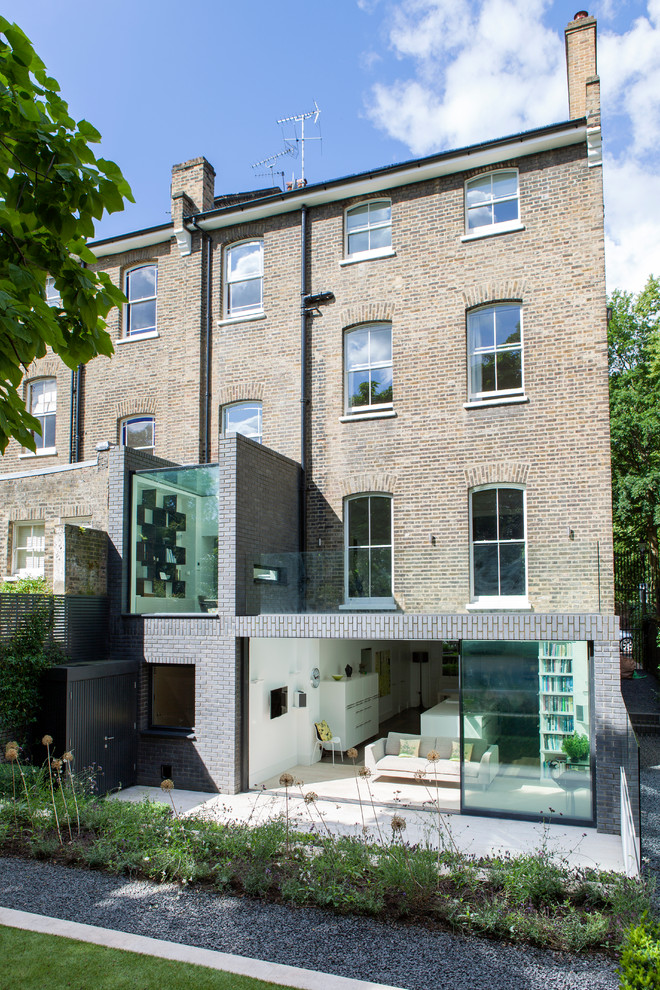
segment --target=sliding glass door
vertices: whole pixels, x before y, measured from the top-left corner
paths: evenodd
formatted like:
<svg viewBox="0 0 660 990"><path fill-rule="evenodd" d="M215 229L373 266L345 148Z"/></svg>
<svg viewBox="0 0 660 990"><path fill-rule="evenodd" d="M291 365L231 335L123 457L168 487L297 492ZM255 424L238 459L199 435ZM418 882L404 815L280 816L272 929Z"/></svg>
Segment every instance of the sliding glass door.
<svg viewBox="0 0 660 990"><path fill-rule="evenodd" d="M462 806L465 811L484 812L506 816L515 815L593 821L590 746L590 664L586 642L546 641L535 642L463 641L461 650Z"/></svg>

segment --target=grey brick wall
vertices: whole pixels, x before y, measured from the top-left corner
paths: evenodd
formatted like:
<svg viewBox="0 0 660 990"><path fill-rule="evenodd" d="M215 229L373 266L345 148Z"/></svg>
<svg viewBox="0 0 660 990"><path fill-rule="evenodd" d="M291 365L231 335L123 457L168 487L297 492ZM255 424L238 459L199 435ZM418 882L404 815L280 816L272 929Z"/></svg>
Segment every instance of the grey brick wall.
<svg viewBox="0 0 660 990"><path fill-rule="evenodd" d="M219 452L219 615L173 616L132 616L125 614L128 584L129 515L124 507L130 504L130 472L165 465L162 461L139 452L123 449L112 451L110 475L110 539L113 552L111 564L111 620L113 653L123 658L139 660L144 664L141 677L139 727L138 778L141 783L160 783L160 764L171 763L177 786L234 792L241 789L240 744L242 719L240 645L233 631L236 589L241 584L246 550L255 547L297 549L297 507L298 465L274 452L241 436L223 439ZM149 731L149 678L147 664L195 664L195 739L182 739Z"/></svg>

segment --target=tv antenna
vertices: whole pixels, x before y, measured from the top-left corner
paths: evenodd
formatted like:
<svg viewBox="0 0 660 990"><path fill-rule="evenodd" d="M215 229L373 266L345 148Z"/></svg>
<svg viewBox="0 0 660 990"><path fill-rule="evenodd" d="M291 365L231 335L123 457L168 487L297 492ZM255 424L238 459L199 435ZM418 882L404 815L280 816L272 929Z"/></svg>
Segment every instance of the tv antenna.
<svg viewBox="0 0 660 990"><path fill-rule="evenodd" d="M284 171L275 170L275 164L279 158L288 155L295 156L296 152L294 148L289 147L279 152L251 165L252 169L263 166L270 171L256 174L261 177L270 175L272 184L274 184L274 173L282 177L282 184L284 180Z"/></svg>
<svg viewBox="0 0 660 990"><path fill-rule="evenodd" d="M314 102L314 109L308 112L294 115L277 120L278 125L283 125L289 123L293 124L294 136L290 137L283 136L286 144L290 147L294 154L298 154L298 148L300 148L301 165L301 177L300 184L305 186L305 140L322 140L322 136L312 137L305 137L305 121L314 117L314 124L318 124L318 119L321 111L315 100ZM298 123L300 124L301 132L300 138L298 137L297 128Z"/></svg>

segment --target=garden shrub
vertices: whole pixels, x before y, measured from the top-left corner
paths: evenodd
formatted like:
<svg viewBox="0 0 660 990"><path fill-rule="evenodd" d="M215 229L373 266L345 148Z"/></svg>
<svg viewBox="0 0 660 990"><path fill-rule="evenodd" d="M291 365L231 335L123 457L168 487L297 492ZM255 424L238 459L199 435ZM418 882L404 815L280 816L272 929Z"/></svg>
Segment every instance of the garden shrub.
<svg viewBox="0 0 660 990"><path fill-rule="evenodd" d="M627 930L621 954L620 967L620 990L660 990L660 925L645 919L642 923Z"/></svg>
<svg viewBox="0 0 660 990"><path fill-rule="evenodd" d="M0 584L0 593L5 594L52 594L52 590L48 583L44 577L24 577L14 581L5 581Z"/></svg>
<svg viewBox="0 0 660 990"><path fill-rule="evenodd" d="M26 619L9 640L0 643L0 725L6 730L24 737L28 728L38 716L41 701L40 680L42 672L65 659L61 649L50 638L52 627L52 610L48 604Z"/></svg>

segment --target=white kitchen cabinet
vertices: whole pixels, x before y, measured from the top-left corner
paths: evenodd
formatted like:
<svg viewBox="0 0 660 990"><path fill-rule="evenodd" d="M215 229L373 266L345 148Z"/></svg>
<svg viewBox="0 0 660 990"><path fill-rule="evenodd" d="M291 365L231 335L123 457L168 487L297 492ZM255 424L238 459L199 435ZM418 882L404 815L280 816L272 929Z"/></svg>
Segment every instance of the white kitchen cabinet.
<svg viewBox="0 0 660 990"><path fill-rule="evenodd" d="M379 725L378 712L378 674L355 675L350 678L337 681L330 679L321 682L320 715L328 724L334 735L339 736L344 750L356 746L377 734Z"/></svg>

